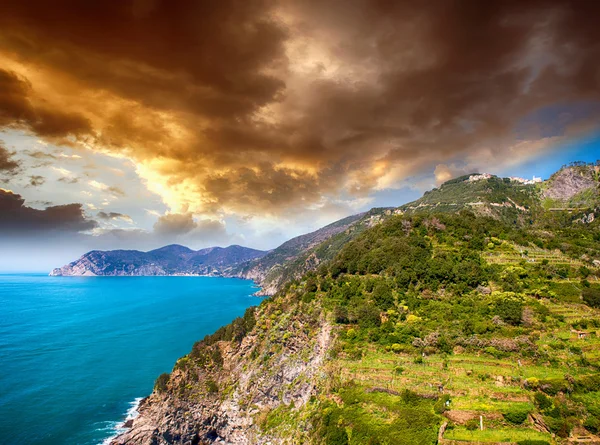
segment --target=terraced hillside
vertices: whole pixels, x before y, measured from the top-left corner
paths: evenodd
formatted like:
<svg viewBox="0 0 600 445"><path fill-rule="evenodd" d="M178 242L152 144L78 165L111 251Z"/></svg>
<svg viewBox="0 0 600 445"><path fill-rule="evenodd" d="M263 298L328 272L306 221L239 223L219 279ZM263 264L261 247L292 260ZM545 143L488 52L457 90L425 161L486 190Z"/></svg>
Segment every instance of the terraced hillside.
<svg viewBox="0 0 600 445"><path fill-rule="evenodd" d="M548 220L521 227L496 219L467 213L405 216L392 214L348 241L334 258L297 280L290 281L276 294L240 320L198 343L187 357L180 360L171 376L162 376L132 430L116 443L180 443L196 440L232 443L417 444L467 444L492 443L531 444L590 443L599 440L600 422L600 271L596 262L600 257L600 224L567 221L548 229ZM508 257L525 245L543 252L558 244L557 261L528 261L527 257ZM490 261L489 255L506 256L511 261ZM180 438L169 442L163 437Z"/></svg>

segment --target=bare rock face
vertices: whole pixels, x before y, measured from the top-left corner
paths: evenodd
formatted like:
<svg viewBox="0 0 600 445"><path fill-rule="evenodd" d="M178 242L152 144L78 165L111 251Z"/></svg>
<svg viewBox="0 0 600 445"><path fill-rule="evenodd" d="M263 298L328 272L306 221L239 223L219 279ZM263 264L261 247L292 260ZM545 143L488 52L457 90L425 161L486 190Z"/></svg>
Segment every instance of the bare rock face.
<svg viewBox="0 0 600 445"><path fill-rule="evenodd" d="M257 309L255 327L241 342L221 341L212 344L196 345L191 353L178 361L165 387L157 390L140 404L138 417L134 419L130 430L113 440L112 445L143 445L246 444L282 443L277 437L266 436L261 427L261 420L273 409L283 404L300 408L308 402L322 380L324 359L331 343L331 327L318 312L310 315L293 310L285 314L274 314L272 308Z"/></svg>
<svg viewBox="0 0 600 445"><path fill-rule="evenodd" d="M594 167L570 167L564 168L555 173L548 181L548 186L543 192L543 198L548 198L563 201L567 201L576 195L584 191L594 188L598 188L598 182L595 177L596 173Z"/></svg>

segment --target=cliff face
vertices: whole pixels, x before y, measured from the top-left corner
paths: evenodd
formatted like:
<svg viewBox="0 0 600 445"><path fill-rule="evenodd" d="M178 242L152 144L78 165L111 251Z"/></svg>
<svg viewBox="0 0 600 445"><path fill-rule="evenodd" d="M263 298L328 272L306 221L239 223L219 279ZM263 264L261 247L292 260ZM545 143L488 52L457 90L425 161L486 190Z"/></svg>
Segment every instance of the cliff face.
<svg viewBox="0 0 600 445"><path fill-rule="evenodd" d="M282 298L275 304L261 306L254 315L256 325L240 340L226 341L207 339L195 345L192 352L179 360L169 378L156 387L152 395L143 401L139 409L140 414L133 422L130 430L113 441L111 445L150 445L214 443L263 444L278 440L265 434L260 426L266 412L270 412L282 404L302 407L315 395L323 370L325 355L331 344L331 328L315 305L293 302L286 298Z"/></svg>
<svg viewBox="0 0 600 445"><path fill-rule="evenodd" d="M598 197L600 184L598 179L600 172L600 167L596 166L585 165L563 168L551 176L545 185L542 196L544 198L566 203L574 199L573 205L587 205L596 203ZM585 192L589 192L589 196L584 196ZM593 202L584 202L586 201L595 201Z"/></svg>
<svg viewBox="0 0 600 445"><path fill-rule="evenodd" d="M172 245L147 252L143 252L132 250L92 251L85 254L80 259L62 267L53 270L49 275L56 276L149 276L172 275L223 275L234 266L243 262L264 256L268 252L237 246L230 246L226 248L215 247L194 251L183 246Z"/></svg>

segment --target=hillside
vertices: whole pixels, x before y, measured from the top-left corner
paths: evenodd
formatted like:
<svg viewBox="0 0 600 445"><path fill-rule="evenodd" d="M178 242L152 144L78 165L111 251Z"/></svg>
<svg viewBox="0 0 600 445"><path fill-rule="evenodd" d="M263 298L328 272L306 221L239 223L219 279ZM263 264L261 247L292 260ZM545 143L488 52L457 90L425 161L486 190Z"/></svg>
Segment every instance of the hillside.
<svg viewBox="0 0 600 445"><path fill-rule="evenodd" d="M253 280L260 284L262 295L272 295L288 280L298 278L308 271L316 269L321 262L331 259L347 241L353 238L366 228L391 214L391 209L372 209L370 211L350 216L335 222L313 232L293 238L270 252L263 257L240 265L232 270L230 275Z"/></svg>
<svg viewBox="0 0 600 445"><path fill-rule="evenodd" d="M455 213L466 208L476 214L519 224L526 224L539 217L539 214L545 211L555 211L574 208L578 210L592 209L600 206L600 185L599 178L600 166L590 164L574 163L560 169L547 180L536 182L519 178L501 178L493 175L476 173L459 177L446 182L437 188L425 193L422 198L398 208L408 214L431 212Z"/></svg>
<svg viewBox="0 0 600 445"><path fill-rule="evenodd" d="M541 191L541 197L545 208L593 208L600 205L600 165L589 165L578 163L574 163L570 167L561 169L550 177L543 185Z"/></svg>
<svg viewBox="0 0 600 445"><path fill-rule="evenodd" d="M221 275L227 272L231 267L246 261L264 256L267 252L234 245L226 248L215 247L194 251L186 247L178 245L171 245L147 252L134 250L92 251L85 254L79 259L63 267L54 269L49 275L56 276L123 276L142 275L146 276L161 275Z"/></svg>
<svg viewBox="0 0 600 445"><path fill-rule="evenodd" d="M528 188L523 201L516 201L520 189L502 180L510 189L505 196L493 195L494 181L475 192L486 203L515 202L520 206L531 198L531 209L520 225L501 214L487 215L468 205L472 197L461 198L467 203L459 213L438 205L421 212L405 207L401 216L389 211L362 220L365 227L330 250L337 252L300 278L287 281L277 293L230 324L195 344L190 354L178 360L172 372L158 377L153 394L141 403L140 416L127 426L132 427L112 444L179 444L222 443L245 444L430 444L463 445L487 443L534 445L600 442L600 262L600 210L545 211L541 204L543 184ZM346 230L311 248L326 252ZM463 186L464 179L441 186L440 193Z"/></svg>

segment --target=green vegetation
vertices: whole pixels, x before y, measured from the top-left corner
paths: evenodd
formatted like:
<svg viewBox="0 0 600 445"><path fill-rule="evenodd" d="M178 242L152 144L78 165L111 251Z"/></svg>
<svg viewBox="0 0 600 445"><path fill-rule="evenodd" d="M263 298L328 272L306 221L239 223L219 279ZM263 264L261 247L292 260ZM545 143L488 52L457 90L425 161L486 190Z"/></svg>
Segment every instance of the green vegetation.
<svg viewBox="0 0 600 445"><path fill-rule="evenodd" d="M167 388L168 380L169 382L170 374L168 373L163 373L156 379L154 387L154 390L158 392L165 392Z"/></svg>
<svg viewBox="0 0 600 445"><path fill-rule="evenodd" d="M386 400L372 398L373 391L385 391L385 399L400 401L405 390L419 396L420 431L433 431L441 424L438 415L448 412L481 413L486 428L480 432L478 416L446 430L446 439L487 442L555 443L550 434L535 429L528 416L534 412L558 438L566 437L577 424L592 434L599 425L595 408L600 402L600 354L593 353L600 342L592 329L600 327L600 318L594 308L599 272L590 259L600 257L597 222L585 227L542 220L541 225L519 226L465 212L459 215L439 214L393 217L349 241L329 264L285 289L301 298L319 302L330 314L338 329L338 342L333 353L333 368L342 371L342 385L334 392L343 403L328 402L315 407L315 421L327 443L366 443L364 437L355 440L354 429L364 431L378 443L435 443L433 436L403 441L396 430L393 422L380 423L388 409ZM559 261L529 261L523 252L517 261L498 262L486 261L490 243L497 255L527 246L538 254L559 243ZM352 409L347 400L348 386L361 409ZM555 225L551 236L539 239L540 228ZM584 267L579 261L569 264L569 258L587 256ZM573 333L585 329L583 339ZM579 401L578 396L586 394L587 402Z"/></svg>
<svg viewBox="0 0 600 445"><path fill-rule="evenodd" d="M447 182L397 214L385 210L372 213L374 224L352 219L352 225L296 256L276 274L288 280L279 292L231 323L194 345L191 354L179 360L172 374L186 373L186 379L170 379L181 397L224 397L231 389L223 376L229 369L225 357L238 348L249 348L245 365L272 377L282 353L294 363L309 363L320 333L331 327L333 339L316 375L308 382L300 374L289 387L308 385L316 388L311 399L298 405L279 394L269 394L270 399L285 401L274 407L259 408L252 399L241 405L254 412L256 424L270 438L283 438L291 443L340 444L435 444L441 424L447 422L444 439L468 442L510 442L525 445L559 444L573 432L583 437L600 432L600 220L574 211L545 210L540 197L549 185L525 185L494 177L467 183L468 176ZM156 385L157 392L166 390L169 375Z"/></svg>

